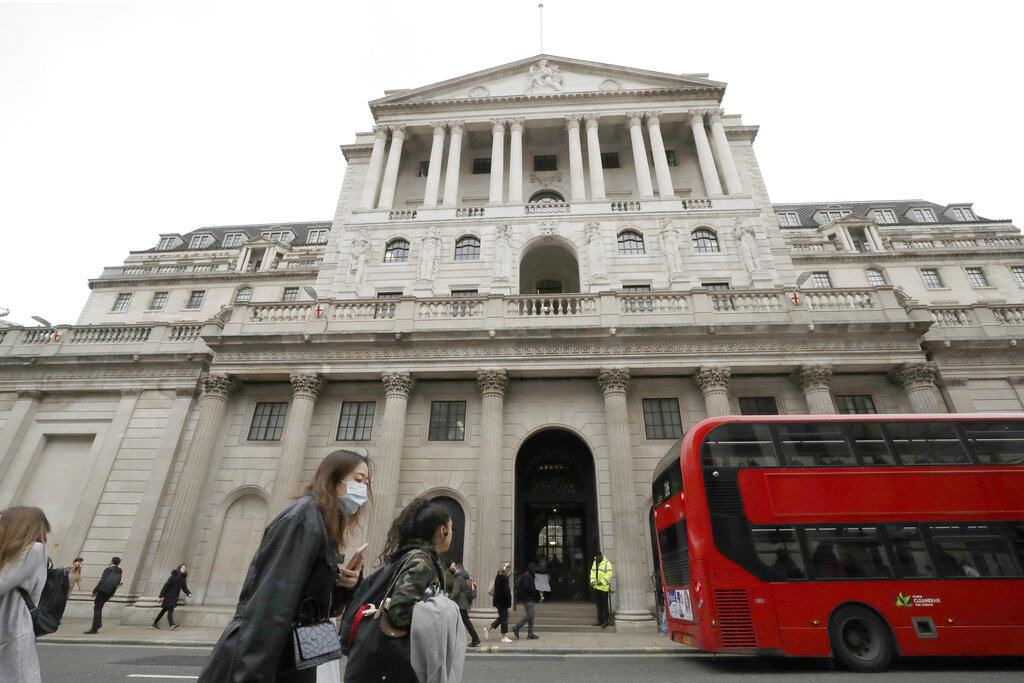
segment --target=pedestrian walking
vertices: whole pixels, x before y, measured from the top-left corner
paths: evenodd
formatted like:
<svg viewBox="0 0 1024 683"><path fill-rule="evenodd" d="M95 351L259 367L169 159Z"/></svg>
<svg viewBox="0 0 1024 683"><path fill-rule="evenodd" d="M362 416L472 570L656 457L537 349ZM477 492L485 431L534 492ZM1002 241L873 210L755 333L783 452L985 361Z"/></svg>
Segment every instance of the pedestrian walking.
<svg viewBox="0 0 1024 683"><path fill-rule="evenodd" d="M516 579L516 600L524 605L525 615L512 629L515 638L519 639L520 630L525 624L528 628L528 639L540 639L534 632L535 610L535 604L540 600L535 585L535 577L537 568L535 564L529 563L527 569Z"/></svg>
<svg viewBox="0 0 1024 683"><path fill-rule="evenodd" d="M359 580L365 546L355 553L344 567L338 567L338 551L345 544L347 532L358 522L361 506L368 498L369 472L366 458L352 451L338 450L327 455L320 464L303 496L289 505L269 524L250 565L233 618L219 639L199 676L200 683L312 683L316 678L316 668L296 669L291 633L304 602L307 614L315 606L316 614L325 616L331 613L332 600L345 601ZM342 589L336 597L332 595L336 586Z"/></svg>
<svg viewBox="0 0 1024 683"><path fill-rule="evenodd" d="M104 570L97 584L91 593L94 600L94 609L92 627L83 633L90 634L96 634L102 626L102 611L104 606L111 598L121 584L122 572L120 566L121 558L116 556L111 559L110 563Z"/></svg>
<svg viewBox="0 0 1024 683"><path fill-rule="evenodd" d="M610 625L609 606L610 582L613 576L613 567L611 562L604 557L599 550L595 555L594 561L590 573L590 585L594 589L597 608L597 622L593 625L605 628Z"/></svg>
<svg viewBox="0 0 1024 683"><path fill-rule="evenodd" d="M461 563L453 563L451 567L454 571L454 581L451 594L451 598L458 606L462 621L471 639L468 647L478 647L481 642L467 612L476 596L472 592L470 586L470 575Z"/></svg>
<svg viewBox="0 0 1024 683"><path fill-rule="evenodd" d="M506 562L498 571L493 580L489 593L492 597L492 606L498 610L498 617L489 626L484 628L485 639L489 639L490 632L500 626L501 642L509 643L513 641L507 636L508 630L508 611L512 604L512 599L509 581L509 577L511 573L511 564Z"/></svg>
<svg viewBox="0 0 1024 683"><path fill-rule="evenodd" d="M539 602L545 601L545 592L550 593L551 589L549 570L549 564L547 558L543 556L537 560L537 572L535 578L535 585L540 598Z"/></svg>
<svg viewBox="0 0 1024 683"><path fill-rule="evenodd" d="M0 511L0 682L40 683L41 677L32 618L26 599L30 599L34 605L38 605L47 577L46 538L51 526L42 510L35 507L17 506Z"/></svg>
<svg viewBox="0 0 1024 683"><path fill-rule="evenodd" d="M180 626L174 622L173 613L180 597L180 593L184 592L188 597L193 597L187 585L187 564L182 564L176 569L172 570L171 574L161 590L157 601L163 606L150 628L159 630L159 621L166 614L171 631L176 629Z"/></svg>
<svg viewBox="0 0 1024 683"><path fill-rule="evenodd" d="M67 574L69 582L69 593L77 588L78 590L82 590L82 578L81 574L82 570L82 565L84 561L83 557L76 557L70 567L67 567Z"/></svg>

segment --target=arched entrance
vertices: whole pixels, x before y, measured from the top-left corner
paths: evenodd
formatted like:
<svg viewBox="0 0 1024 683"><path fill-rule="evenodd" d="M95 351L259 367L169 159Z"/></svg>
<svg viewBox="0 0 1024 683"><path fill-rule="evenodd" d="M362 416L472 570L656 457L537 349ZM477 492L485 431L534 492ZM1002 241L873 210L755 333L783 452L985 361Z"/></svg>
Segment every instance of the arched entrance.
<svg viewBox="0 0 1024 683"><path fill-rule="evenodd" d="M549 562L553 600L588 600L590 558L599 546L594 459L586 444L578 437L566 430L548 429L531 436L520 448L516 461L516 504L514 561L517 572L543 556Z"/></svg>
<svg viewBox="0 0 1024 683"><path fill-rule="evenodd" d="M448 550L439 556L442 567L446 568L451 562L462 563L464 556L465 522L465 513L459 502L449 496L438 496L431 499L435 503L439 504L447 509L452 518L453 534L452 542Z"/></svg>
<svg viewBox="0 0 1024 683"><path fill-rule="evenodd" d="M557 239L549 240L544 239L526 247L520 261L520 295L580 293L579 263L576 256L568 245Z"/></svg>

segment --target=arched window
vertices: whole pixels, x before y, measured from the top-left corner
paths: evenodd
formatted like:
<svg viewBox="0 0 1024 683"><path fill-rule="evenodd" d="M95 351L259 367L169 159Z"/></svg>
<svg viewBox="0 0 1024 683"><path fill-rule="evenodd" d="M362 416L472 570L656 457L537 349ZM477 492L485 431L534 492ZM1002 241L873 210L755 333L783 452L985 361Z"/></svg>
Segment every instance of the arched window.
<svg viewBox="0 0 1024 683"><path fill-rule="evenodd" d="M236 303L245 303L251 301L252 291L252 287L245 286L240 288L236 291L235 300Z"/></svg>
<svg viewBox="0 0 1024 683"><path fill-rule="evenodd" d="M880 269L870 268L866 270L867 279L870 286L884 286L886 283L885 277L883 273Z"/></svg>
<svg viewBox="0 0 1024 683"><path fill-rule="evenodd" d="M384 263L395 262L404 262L408 261L409 251L409 245L408 241L399 238L387 243L384 258Z"/></svg>
<svg viewBox="0 0 1024 683"><path fill-rule="evenodd" d="M565 201L564 197L556 191L544 190L534 194L529 200L529 203L564 203Z"/></svg>
<svg viewBox="0 0 1024 683"><path fill-rule="evenodd" d="M645 249L643 237L640 233L632 230L628 230L621 232L618 236L618 253L622 255L640 255L645 254Z"/></svg>
<svg viewBox="0 0 1024 683"><path fill-rule="evenodd" d="M693 231L692 236L693 248L696 253L714 253L720 251L716 234L710 230L701 228Z"/></svg>
<svg viewBox="0 0 1024 683"><path fill-rule="evenodd" d="M480 242L478 238L474 236L466 236L458 239L456 243L455 254L455 260L479 260L480 256Z"/></svg>

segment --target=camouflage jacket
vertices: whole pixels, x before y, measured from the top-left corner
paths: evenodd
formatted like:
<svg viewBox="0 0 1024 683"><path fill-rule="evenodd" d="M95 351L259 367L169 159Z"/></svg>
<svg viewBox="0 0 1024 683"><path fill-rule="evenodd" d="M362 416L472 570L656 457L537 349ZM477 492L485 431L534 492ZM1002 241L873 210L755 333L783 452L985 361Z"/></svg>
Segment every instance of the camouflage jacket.
<svg viewBox="0 0 1024 683"><path fill-rule="evenodd" d="M399 629L408 630L411 626L413 606L423 598L425 593L432 583L437 582L439 592L445 591L445 578L436 553L432 546L425 542L413 541L394 554L395 561L400 567L386 612L392 625Z"/></svg>

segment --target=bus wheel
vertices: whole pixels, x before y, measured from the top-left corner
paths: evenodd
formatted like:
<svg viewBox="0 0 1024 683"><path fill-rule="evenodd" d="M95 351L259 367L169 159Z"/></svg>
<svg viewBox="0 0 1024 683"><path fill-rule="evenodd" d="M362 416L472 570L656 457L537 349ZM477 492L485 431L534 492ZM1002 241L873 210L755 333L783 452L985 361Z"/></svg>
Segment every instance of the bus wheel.
<svg viewBox="0 0 1024 683"><path fill-rule="evenodd" d="M893 656L893 647L887 626L876 614L864 608L856 606L847 606L840 609L834 614L829 623L828 633L833 654L853 671L869 673L883 671L888 668Z"/></svg>

